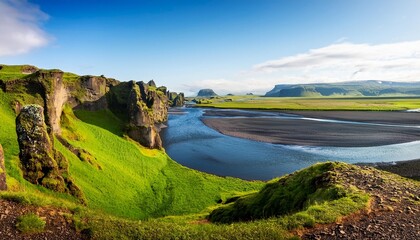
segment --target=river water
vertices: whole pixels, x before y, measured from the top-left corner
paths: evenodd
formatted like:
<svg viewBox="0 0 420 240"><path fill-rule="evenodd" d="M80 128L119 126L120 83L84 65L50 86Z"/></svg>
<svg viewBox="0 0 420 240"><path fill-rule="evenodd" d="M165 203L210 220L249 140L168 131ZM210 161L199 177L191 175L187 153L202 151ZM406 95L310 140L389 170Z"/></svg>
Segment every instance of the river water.
<svg viewBox="0 0 420 240"><path fill-rule="evenodd" d="M223 135L217 131L204 125L201 120L204 110L199 108L183 108L184 114L169 114L168 127L162 131L164 147L169 156L179 163L190 168L222 176L231 176L249 180L267 180L290 173L318 162L333 160L351 163L393 162L420 158L420 141L398 144L370 147L327 147L295 146L266 143ZM360 124L362 123L345 121L344 124ZM317 121L322 121L322 119L313 119Z"/></svg>

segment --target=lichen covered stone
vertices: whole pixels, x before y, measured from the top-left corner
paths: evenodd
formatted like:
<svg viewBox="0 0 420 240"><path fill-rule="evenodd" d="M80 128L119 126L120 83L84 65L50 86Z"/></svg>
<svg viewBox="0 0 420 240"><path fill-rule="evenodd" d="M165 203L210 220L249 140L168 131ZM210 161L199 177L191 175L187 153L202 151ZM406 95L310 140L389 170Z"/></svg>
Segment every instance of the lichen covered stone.
<svg viewBox="0 0 420 240"><path fill-rule="evenodd" d="M48 132L44 117L44 108L38 105L27 105L22 108L20 113L16 119L16 129L20 151L19 156L23 173L23 177L31 183L43 186L49 189L59 192L67 192L77 197L83 201L82 193L68 176L68 162L62 154L54 149L52 138Z"/></svg>
<svg viewBox="0 0 420 240"><path fill-rule="evenodd" d="M64 179L59 175L57 163L53 157L53 147L44 120L44 110L41 106L35 105L30 105L23 107L16 120L16 128L20 150L19 156L21 161L24 178L34 184L38 184L59 192L64 192L65 188Z"/></svg>

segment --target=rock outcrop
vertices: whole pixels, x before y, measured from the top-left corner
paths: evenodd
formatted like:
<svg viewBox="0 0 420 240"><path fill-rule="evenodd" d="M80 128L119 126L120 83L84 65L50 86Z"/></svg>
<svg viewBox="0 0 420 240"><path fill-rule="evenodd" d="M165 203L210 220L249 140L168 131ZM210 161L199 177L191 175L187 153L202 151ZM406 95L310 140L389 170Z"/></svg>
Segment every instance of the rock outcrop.
<svg viewBox="0 0 420 240"><path fill-rule="evenodd" d="M184 93L179 93L179 94L175 92L170 92L169 91L168 96L170 102L170 106L173 107L180 107L184 106L185 100Z"/></svg>
<svg viewBox="0 0 420 240"><path fill-rule="evenodd" d="M6 171L4 161L4 154L3 149L1 143L0 145L0 191L2 191L7 190L6 175Z"/></svg>
<svg viewBox="0 0 420 240"><path fill-rule="evenodd" d="M49 128L48 130L54 133L61 133L60 124L60 119L63 107L68 99L68 94L63 83L63 72L59 70L40 70L23 79L18 79L6 82L4 89L7 92L16 92L29 93L33 95L39 94L42 97L45 117L46 122Z"/></svg>
<svg viewBox="0 0 420 240"><path fill-rule="evenodd" d="M199 91L197 95L197 97L208 97L219 96L211 89L203 89L199 90Z"/></svg>
<svg viewBox="0 0 420 240"><path fill-rule="evenodd" d="M68 101L68 95L63 83L63 72L58 70L56 71L39 71L34 75L40 83L44 88L45 95L44 100L44 108L47 112L46 117L46 121L52 132L56 134L61 134L60 120L64 104Z"/></svg>
<svg viewBox="0 0 420 240"><path fill-rule="evenodd" d="M16 119L16 129L20 151L19 156L21 163L24 178L33 184L37 184L58 192L68 192L80 199L83 199L81 191L68 176L68 162L61 153L55 150L51 138L52 134L49 134L44 119L44 109L38 105L28 105L23 107L20 113Z"/></svg>
<svg viewBox="0 0 420 240"><path fill-rule="evenodd" d="M167 96L168 92L166 87L157 87L153 79L147 83L141 82L134 83L120 82L114 79L101 76L78 76L74 74L66 73L59 70L39 70L31 68L31 72L37 70L36 72L24 78L7 81L0 81L2 89L7 92L13 92L33 95L37 99L36 103L43 105L45 120L47 127L48 134L61 135L61 117L65 103L74 108L81 108L87 110L96 110L109 109L127 123L127 132L129 136L147 147L156 148L160 148L162 144L159 135L160 129L163 123L167 121L167 114L169 102ZM12 105L18 114L25 102L15 101ZM176 99L176 104L181 104L183 101L183 94ZM137 95L132 94L134 84L137 86L135 90ZM38 99L40 95L43 99Z"/></svg>
<svg viewBox="0 0 420 240"><path fill-rule="evenodd" d="M130 85L131 89L129 94L128 103L127 101L129 124L128 122L127 133L132 139L147 147L154 148L162 148L162 142L159 133L160 129L156 125L167 120L167 102L166 97L162 92L149 90L148 87L149 85L142 82L136 83L131 80Z"/></svg>
<svg viewBox="0 0 420 240"><path fill-rule="evenodd" d="M24 74L30 74L34 73L39 70L37 67L30 65L24 65L23 67L22 65L21 73Z"/></svg>

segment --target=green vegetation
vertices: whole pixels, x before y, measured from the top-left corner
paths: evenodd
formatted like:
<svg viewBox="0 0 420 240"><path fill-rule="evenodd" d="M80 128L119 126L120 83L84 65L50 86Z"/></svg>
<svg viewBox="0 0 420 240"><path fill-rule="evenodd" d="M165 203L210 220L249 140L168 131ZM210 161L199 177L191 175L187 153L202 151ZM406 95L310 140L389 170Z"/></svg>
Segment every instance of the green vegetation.
<svg viewBox="0 0 420 240"><path fill-rule="evenodd" d="M417 82L394 82L384 81L369 80L365 81L342 82L332 83L323 83L301 84L283 84L277 85L270 91L264 95L268 97L375 97L373 96L390 97L415 96L419 96L420 90L420 84Z"/></svg>
<svg viewBox="0 0 420 240"><path fill-rule="evenodd" d="M274 110L351 110L374 111L394 111L420 108L420 98L412 98L408 97L404 98L390 98L374 97L352 98L330 98L326 97L320 98L289 98L267 97L245 96L227 96L214 99L210 102L202 101L203 103L196 105L202 107L227 108L240 109L251 109Z"/></svg>
<svg viewBox="0 0 420 240"><path fill-rule="evenodd" d="M260 192L247 195L241 197L226 206L221 207L215 210L210 214L209 219L214 222L230 223L236 221L246 221L274 217L283 216L287 214L293 214L282 219L286 222L291 221L300 225L311 226L317 223L325 223L334 222L339 217L350 213L360 209L366 207L369 197L365 194L355 190L344 188L335 177L336 173L335 170L340 167L347 167L343 163L327 163L317 164L303 170L297 172L269 182Z"/></svg>
<svg viewBox="0 0 420 240"><path fill-rule="evenodd" d="M92 236L96 239L143 239L147 240L162 239L202 239L223 240L230 239L234 240L245 239L273 240L290 239L298 239L285 229L281 228L276 220L251 222L252 223L236 223L228 225L220 224L210 224L204 220L190 221L190 222L178 220L174 221L170 221L163 219L155 219L147 221L138 222L116 219L93 219L91 228Z"/></svg>
<svg viewBox="0 0 420 240"><path fill-rule="evenodd" d="M78 140L67 139L73 146L83 148L95 156L102 170L93 169L91 165L82 162L56 141L56 147L70 160L70 173L77 185L81 187L86 196L90 207L102 210L110 214L138 219L176 214L184 214L198 212L215 203L220 199L238 192L257 189L262 185L258 183L253 183L231 178L221 178L182 167L169 158L164 152L145 148L133 141L119 137L122 131L114 126L122 126L115 121L116 117L109 111L89 112L80 111L75 114L83 119L87 119L89 114L91 123L94 119L100 119L103 128L86 123L74 118L70 120L70 125L77 130L71 133L78 135ZM109 201L110 197L114 201Z"/></svg>
<svg viewBox="0 0 420 240"><path fill-rule="evenodd" d="M267 182L251 182L229 177L219 177L186 168L171 160L163 150L145 148L124 135L124 116L117 116L110 110L91 111L79 110L75 111L66 105L61 120L63 142L54 137L54 146L68 161L68 175L83 192L86 201L82 204L77 198L65 193L58 193L28 182L22 176L15 125L17 102L22 104L43 103L40 95L27 93L23 87L19 93L4 93L0 88L0 142L4 148L8 190L0 193L0 198L26 205L47 206L66 209L65 216L73 225L76 230L97 239L287 239L294 238L290 230L313 226L318 223L331 223L341 217L366 207L370 197L360 190L345 186L335 174L339 170L346 171L349 165L341 163L329 163L319 164L292 174ZM333 99L308 99L262 98L254 96L228 96L228 98L216 97L199 106L278 109L322 109L371 109L375 106L380 110L395 110L399 108L420 108L419 99ZM33 213L19 217L16 227L23 233L39 232L45 228L45 222ZM64 82L82 93L81 77L71 73L64 73ZM11 66L0 71L0 79L8 73L11 80L22 72L22 66ZM121 99L117 91L127 91L116 86L116 95L110 96L116 108L123 106L127 99ZM69 148L80 149L80 156Z"/></svg>
<svg viewBox="0 0 420 240"><path fill-rule="evenodd" d="M42 232L44 229L46 222L40 218L40 217L33 213L29 213L31 214L26 214L19 217L18 216L16 227L20 232L25 233L35 233Z"/></svg>
<svg viewBox="0 0 420 240"><path fill-rule="evenodd" d="M63 118L65 118L63 135L73 146L84 149L95 157L102 170L98 169L87 162L83 162L55 139L55 146L69 161L69 174L85 194L89 208L118 216L135 219L141 219L169 215L194 213L199 212L221 200L241 192L256 190L263 185L259 182L247 182L239 179L218 177L193 170L183 167L172 160L162 151L148 149L127 138L122 137L121 122L109 111L88 112L84 111L77 112L78 116L88 122L83 122L71 114L71 109L67 108ZM1 142L5 150L6 167L8 184L14 191L35 192L41 192L49 196L76 202L74 198L66 194L59 194L29 183L23 179L18 160L19 151L15 129L15 114L10 105L10 101L14 99L14 95L1 92L0 97L0 116L3 122L0 133Z"/></svg>
<svg viewBox="0 0 420 240"><path fill-rule="evenodd" d="M27 75L28 74L23 73L26 67L29 67L29 65L0 65L0 79L3 80L11 80L21 78Z"/></svg>

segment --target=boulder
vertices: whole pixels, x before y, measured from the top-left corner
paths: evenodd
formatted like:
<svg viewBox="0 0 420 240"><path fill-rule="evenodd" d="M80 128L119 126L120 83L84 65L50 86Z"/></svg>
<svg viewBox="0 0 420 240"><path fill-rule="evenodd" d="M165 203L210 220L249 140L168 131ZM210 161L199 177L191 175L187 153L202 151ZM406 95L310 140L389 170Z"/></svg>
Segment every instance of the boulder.
<svg viewBox="0 0 420 240"><path fill-rule="evenodd" d="M16 120L16 128L20 152L19 156L21 161L24 178L34 184L38 184L59 192L64 192L65 188L64 179L59 174L57 163L54 158L53 146L44 121L44 110L41 106L35 105L28 105L23 107Z"/></svg>
<svg viewBox="0 0 420 240"><path fill-rule="evenodd" d="M77 197L83 202L84 200L83 195L79 188L73 183L72 179L68 177L68 162L62 154L54 149L52 138L52 133L48 133L44 118L44 109L38 105L27 105L22 108L20 113L16 119L16 129L20 151L19 156L23 173L23 177L31 183L43 186L52 190L59 192L67 192Z"/></svg>
<svg viewBox="0 0 420 240"><path fill-rule="evenodd" d="M1 143L0 145L0 191L2 191L7 190L6 175L6 171L4 161L4 154L3 149Z"/></svg>

